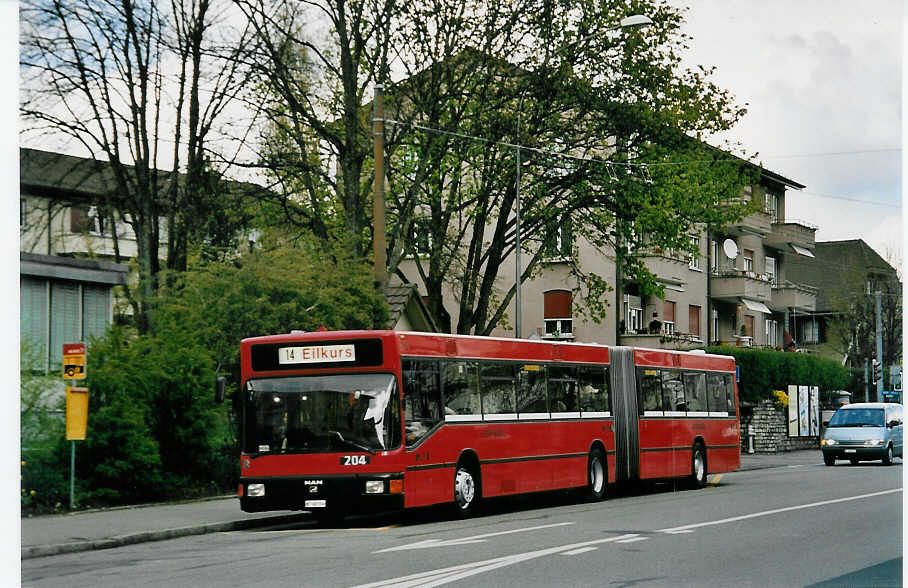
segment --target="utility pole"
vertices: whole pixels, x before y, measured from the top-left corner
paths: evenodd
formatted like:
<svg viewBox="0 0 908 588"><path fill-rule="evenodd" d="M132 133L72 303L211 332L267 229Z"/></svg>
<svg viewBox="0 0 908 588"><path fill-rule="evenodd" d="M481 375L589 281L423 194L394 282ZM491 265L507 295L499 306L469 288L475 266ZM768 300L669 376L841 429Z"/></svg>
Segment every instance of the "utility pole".
<svg viewBox="0 0 908 588"><path fill-rule="evenodd" d="M881 403L883 395L883 375L884 363L883 358L882 335L881 302L882 294L880 290L875 291L875 315L876 337L876 354L877 360L880 366L880 374L876 382L876 401Z"/></svg>
<svg viewBox="0 0 908 588"><path fill-rule="evenodd" d="M387 280L385 209L384 189L383 134L384 111L383 104L383 88L382 84L376 84L374 91L374 116L373 120L375 177L374 182L373 220L374 279L378 288L385 288Z"/></svg>

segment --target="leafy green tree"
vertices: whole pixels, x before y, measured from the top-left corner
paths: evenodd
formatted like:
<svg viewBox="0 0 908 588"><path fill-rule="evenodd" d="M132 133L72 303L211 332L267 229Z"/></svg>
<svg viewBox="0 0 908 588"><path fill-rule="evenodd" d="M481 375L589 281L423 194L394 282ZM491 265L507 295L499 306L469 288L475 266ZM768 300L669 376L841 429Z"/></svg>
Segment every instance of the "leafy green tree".
<svg viewBox="0 0 908 588"><path fill-rule="evenodd" d="M753 178L748 167L699 140L729 128L745 113L727 92L710 81L711 69L684 70L680 63L685 44L682 11L660 0L603 4L581 0L558 3L516 0L494 3L407 0L354 6L316 3L336 23L328 40L306 35L300 24L267 15L304 15L299 2L240 1L270 50L263 73L273 122L283 124L276 151L304 171L318 168L335 189L333 196L313 191L316 181L297 184L312 230L335 226L339 214L356 256L366 252L372 181L367 87L380 81L385 84L388 200L388 271L426 285L429 308L445 331L486 334L503 322L515 288L510 283L502 288L498 277L517 245L515 213L519 195L523 219L520 229L524 281L540 271L552 233L565 225L604 253L619 248L627 277L657 291L658 287L636 254L644 245L691 250L690 234L695 227L728 222L749 210L735 198ZM604 315L609 281L574 265L587 311L594 320ZM644 32L615 30L623 16L646 13L655 24ZM451 288L459 308L455 312L442 304L446 288ZM519 192L516 184L517 145L521 145ZM400 82L389 79L391 70L404 73Z"/></svg>
<svg viewBox="0 0 908 588"><path fill-rule="evenodd" d="M138 326L143 332L149 329L148 315L161 269L186 270L192 242L208 224L198 213L213 214L218 194L222 201L230 196L218 182L219 171L213 162L226 159L211 151L221 124L249 77L244 57L253 45L248 31L231 29L223 15L231 6L229 0L113 0L105 2L68 2L48 0L25 0L21 8L22 40L20 67L23 82L20 108L27 137L47 135L67 140L90 154L92 170L105 189L95 199L109 226L127 223L134 233L138 281L125 287ZM114 230L115 256L120 262L119 237Z"/></svg>

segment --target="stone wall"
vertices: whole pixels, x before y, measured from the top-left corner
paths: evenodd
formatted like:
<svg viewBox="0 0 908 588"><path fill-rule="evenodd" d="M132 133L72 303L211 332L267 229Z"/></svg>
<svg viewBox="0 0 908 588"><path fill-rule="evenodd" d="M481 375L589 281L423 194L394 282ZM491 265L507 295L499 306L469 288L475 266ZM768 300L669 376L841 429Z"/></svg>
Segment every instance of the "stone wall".
<svg viewBox="0 0 908 588"><path fill-rule="evenodd" d="M791 438L788 435L788 409L784 406L777 406L774 400L766 399L754 406L751 416L742 415L741 424L741 449L743 454L748 451L748 436L749 426L753 426L755 435L754 442L755 453L773 453L784 452L801 449L818 449L820 440L816 436Z"/></svg>

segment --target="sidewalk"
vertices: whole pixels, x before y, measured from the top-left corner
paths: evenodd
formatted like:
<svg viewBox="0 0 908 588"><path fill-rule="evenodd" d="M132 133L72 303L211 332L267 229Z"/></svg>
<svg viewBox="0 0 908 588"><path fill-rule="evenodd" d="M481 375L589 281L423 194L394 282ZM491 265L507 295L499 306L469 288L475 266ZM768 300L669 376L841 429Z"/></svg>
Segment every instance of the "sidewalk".
<svg viewBox="0 0 908 588"><path fill-rule="evenodd" d="M238 499L234 496L182 503L103 509L66 514L38 516L21 519L21 549L22 559L97 549L103 549L185 536L243 529L287 523L300 520L307 515L291 511L248 513L241 511Z"/></svg>
<svg viewBox="0 0 908 588"><path fill-rule="evenodd" d="M244 529L289 523L308 519L308 514L290 511L255 513L242 513L237 497L230 496L213 499L182 503L128 507L24 518L21 522L21 558L26 559L66 553L108 548L193 535ZM823 463L820 450L803 450L776 454L742 454L740 471Z"/></svg>

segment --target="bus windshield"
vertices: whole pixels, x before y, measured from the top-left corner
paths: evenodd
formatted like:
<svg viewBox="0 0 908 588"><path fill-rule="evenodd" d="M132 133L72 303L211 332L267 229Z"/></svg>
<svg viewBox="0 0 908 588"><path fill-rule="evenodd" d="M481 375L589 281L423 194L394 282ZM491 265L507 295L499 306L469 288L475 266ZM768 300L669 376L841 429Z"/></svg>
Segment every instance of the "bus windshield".
<svg viewBox="0 0 908 588"><path fill-rule="evenodd" d="M395 448L401 441L398 395L395 377L389 374L346 374L341 375L288 377L250 380L246 383L244 395L244 450L248 453L312 453L342 451L364 451L371 452Z"/></svg>

